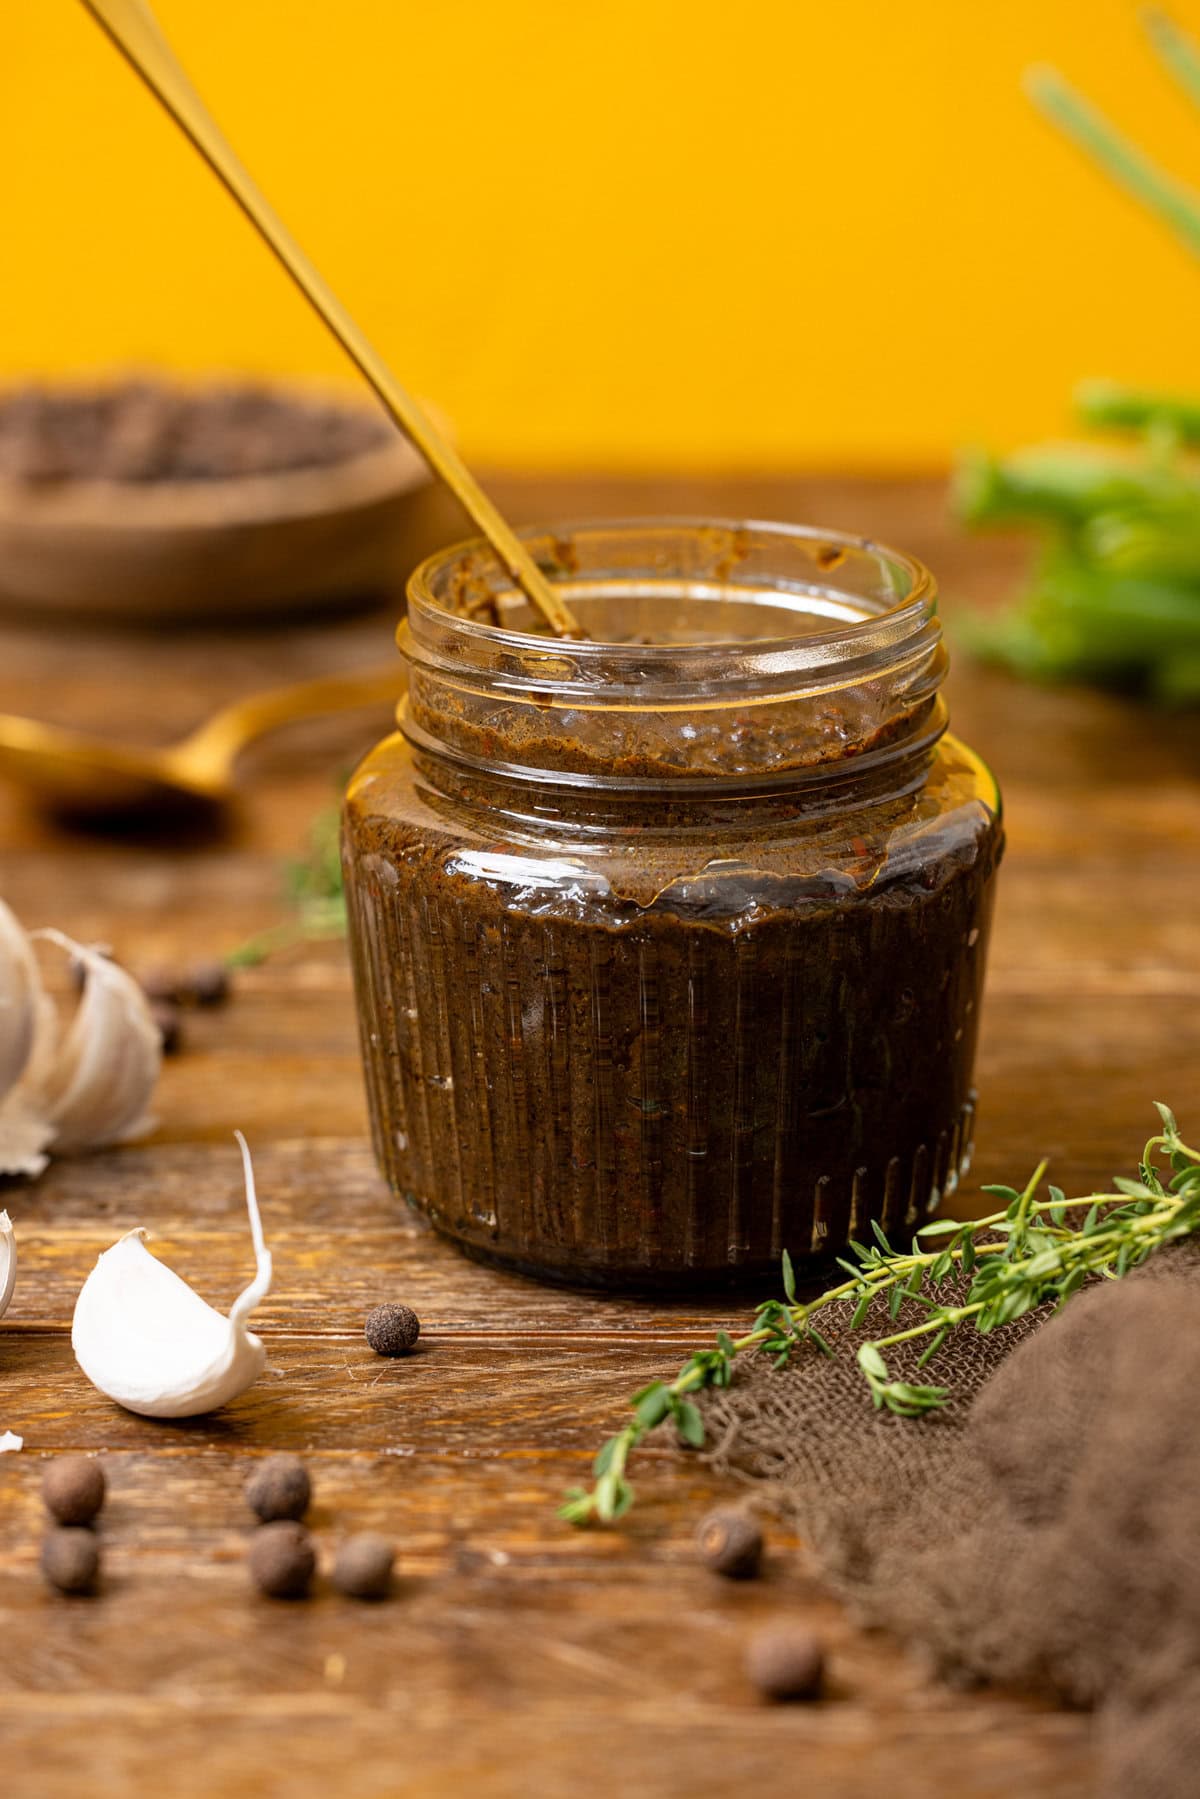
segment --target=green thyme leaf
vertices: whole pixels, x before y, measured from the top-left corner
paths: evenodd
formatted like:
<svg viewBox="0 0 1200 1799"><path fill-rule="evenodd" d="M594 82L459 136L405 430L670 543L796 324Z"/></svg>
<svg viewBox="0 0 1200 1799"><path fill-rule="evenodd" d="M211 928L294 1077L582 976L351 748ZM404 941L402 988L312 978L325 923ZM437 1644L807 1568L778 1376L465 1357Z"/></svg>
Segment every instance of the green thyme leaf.
<svg viewBox="0 0 1200 1799"><path fill-rule="evenodd" d="M795 1301L793 1265L782 1258L788 1303L770 1300L759 1307L751 1330L739 1338L721 1330L714 1349L699 1351L685 1362L673 1382L653 1381L633 1396L630 1422L603 1445L593 1463L594 1487L569 1490L558 1515L573 1525L611 1522L626 1511L634 1498L624 1465L647 1431L671 1414L683 1441L698 1447L705 1441L704 1411L687 1395L728 1384L737 1357L748 1350L764 1353L782 1370L797 1352L835 1353L811 1320L830 1306L851 1331L862 1328L875 1295L885 1293L892 1323L906 1295L927 1314L919 1324L857 1344L856 1359L875 1407L904 1420L916 1419L947 1404L950 1389L889 1377L887 1353L900 1345L920 1346L916 1366L923 1367L959 1328L987 1335L1046 1303L1064 1304L1092 1278L1119 1279L1163 1246L1200 1231L1200 1152L1184 1142L1167 1107L1157 1107L1165 1133L1148 1142L1139 1165L1140 1179L1114 1181L1113 1190L1072 1202L1053 1185L1046 1200L1036 1198L1044 1164L1021 1193L1009 1186L986 1189L1003 1202L1005 1210L967 1223L941 1221L920 1231L909 1252L887 1248L878 1229L876 1246L849 1245L857 1261L839 1261L848 1278L805 1303ZM937 1291L953 1273L968 1285L943 1301ZM929 1235L946 1239L936 1255L920 1243ZM1163 1168L1172 1170L1169 1186L1162 1183Z"/></svg>

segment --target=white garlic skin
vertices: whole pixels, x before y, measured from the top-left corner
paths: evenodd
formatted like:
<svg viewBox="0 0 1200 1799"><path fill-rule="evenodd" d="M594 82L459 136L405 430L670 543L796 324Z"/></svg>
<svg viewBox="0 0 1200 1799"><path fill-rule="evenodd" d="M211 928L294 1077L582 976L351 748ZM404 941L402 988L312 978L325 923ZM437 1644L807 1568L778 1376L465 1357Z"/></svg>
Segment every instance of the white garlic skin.
<svg viewBox="0 0 1200 1799"><path fill-rule="evenodd" d="M4 1315L10 1303L15 1286L17 1263L15 1236L7 1211L0 1211L0 1318Z"/></svg>
<svg viewBox="0 0 1200 1799"><path fill-rule="evenodd" d="M28 1062L33 1043L36 1020L36 1003L41 993L41 983L28 938L9 907L0 899L0 1103L16 1084Z"/></svg>
<svg viewBox="0 0 1200 1799"><path fill-rule="evenodd" d="M25 1080L31 1099L53 1127L51 1146L55 1154L92 1149L122 1141L146 1126L146 1109L161 1071L162 1039L140 984L129 973L100 952L50 930L37 933L72 954L84 966L85 980L81 998L67 1031L46 1064L39 1066L40 1052L37 1045Z"/></svg>
<svg viewBox="0 0 1200 1799"><path fill-rule="evenodd" d="M196 1417L215 1410L244 1392L265 1368L266 1352L261 1340L245 1328L248 1315L271 1288L272 1259L263 1242L249 1154L245 1141L237 1132L243 1155L247 1202L256 1254L256 1275L226 1317L204 1302L192 1288L144 1247L144 1230L130 1231L99 1258L77 1299L72 1326L72 1346L81 1369L98 1389L130 1412L164 1419Z"/></svg>
<svg viewBox="0 0 1200 1799"><path fill-rule="evenodd" d="M37 1106L29 1103L22 1081L34 1058L35 1044L43 1033L56 1030L53 1006L45 995L29 938L7 905L0 900L0 1175L38 1176L48 1162L47 1148L54 1129Z"/></svg>
<svg viewBox="0 0 1200 1799"><path fill-rule="evenodd" d="M99 952L50 929L35 934L76 958L84 968L84 990L65 1033L61 1031L56 1007L44 990L29 938L7 906L0 902L0 1174L35 1176L44 1169L49 1155L93 1149L124 1140L147 1127L146 1111L161 1069L162 1040L141 987L128 973Z"/></svg>
<svg viewBox="0 0 1200 1799"><path fill-rule="evenodd" d="M6 1211L0 1211L0 1318L4 1315L10 1302L15 1285L16 1271L16 1259L15 1238L11 1222ZM8 1430L0 1431L0 1453L20 1450L23 1446L23 1438Z"/></svg>

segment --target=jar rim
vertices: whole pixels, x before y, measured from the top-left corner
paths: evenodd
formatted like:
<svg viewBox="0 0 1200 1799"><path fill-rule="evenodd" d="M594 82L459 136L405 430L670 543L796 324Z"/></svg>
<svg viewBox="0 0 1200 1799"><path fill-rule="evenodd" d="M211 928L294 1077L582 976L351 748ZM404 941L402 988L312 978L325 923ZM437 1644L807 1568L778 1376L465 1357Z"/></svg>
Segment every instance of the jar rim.
<svg viewBox="0 0 1200 1799"><path fill-rule="evenodd" d="M498 622L507 603L527 622L530 602L482 540L444 550L421 565L410 583L410 610L397 635L411 675L399 722L410 742L471 763L539 771L538 780L575 772L598 784L756 778L854 759L864 768L882 744L903 738L924 755L925 725L938 734L945 712L935 702L947 666L932 577L914 558L887 552L865 537L807 527L698 519L634 519L526 530L525 541L587 626L594 608L612 640L544 637L471 616L482 609ZM794 611L796 631L776 635L776 610Z"/></svg>
<svg viewBox="0 0 1200 1799"><path fill-rule="evenodd" d="M447 605L437 589L475 558L477 575L497 581L499 594L517 594L516 585L481 536L461 541L433 553L418 565L407 582L408 616L397 631L406 653L423 628L452 629L458 653L472 645L486 660L500 652L520 656L527 680L543 657L551 665L567 654L580 673L601 662L612 679L614 659L635 655L639 666L699 664L724 651L789 676L861 663L930 632L941 635L936 620L936 581L920 559L864 535L824 527L765 520L682 515L592 518L523 527L517 534L529 546L549 545L557 556L562 546L593 534L643 536L654 533L726 534L730 541L800 546L813 554L814 578L808 596L859 608L858 616L844 616L828 628L781 633L751 639L715 637L686 642L624 642L601 638L557 639L474 618ZM875 602L827 578L851 555L873 560L883 578L904 584L892 600ZM603 575L579 576L563 565L547 567L542 557L543 570L565 593L603 585ZM790 587L783 577L737 586L735 563L724 579L733 590L781 593ZM656 569L654 577L668 583L674 579L698 589L703 580L685 570Z"/></svg>

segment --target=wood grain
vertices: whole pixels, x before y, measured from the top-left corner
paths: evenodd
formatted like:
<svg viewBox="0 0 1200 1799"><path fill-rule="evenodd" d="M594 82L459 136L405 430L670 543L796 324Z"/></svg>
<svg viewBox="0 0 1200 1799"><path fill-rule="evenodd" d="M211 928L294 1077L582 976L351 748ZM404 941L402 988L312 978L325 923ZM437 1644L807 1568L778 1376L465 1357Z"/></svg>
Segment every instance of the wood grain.
<svg viewBox="0 0 1200 1799"><path fill-rule="evenodd" d="M5 1796L298 1795L563 1796L597 1788L666 1799L804 1787L852 1799L954 1793L1084 1795L1093 1785L1087 1721L1012 1695L951 1693L928 1682L893 1644L864 1634L812 1583L800 1547L776 1532L767 1579L739 1588L696 1567L690 1533L719 1487L697 1456L651 1447L639 1459L639 1504L622 1532L581 1535L555 1523L553 1508L637 1387L739 1315L736 1303L606 1301L533 1285L465 1262L393 1204L370 1160L348 972L340 946L326 944L246 973L226 1011L188 1015L188 1052L165 1071L155 1134L131 1148L54 1166L39 1184L3 1191L21 1238L21 1284L0 1336L0 1426L24 1431L27 1451L0 1459L0 1741ZM1064 1186L1095 1182L1131 1161L1158 1096L1187 1111L1200 1052L1200 937L1193 920L1200 861L1200 740L1190 720L1155 718L1111 697L1030 689L961 661L950 680L955 728L994 764L1005 791L1010 832L979 1070L983 1101L975 1179L1012 1178L1048 1153ZM143 966L224 950L278 917L280 864L383 722L377 714L301 726L255 747L244 767L244 799L227 838L202 844L120 843L67 836L0 793L0 890L30 925L52 921ZM98 1252L133 1223L213 1302L228 1303L249 1266L233 1126L250 1136L278 1274L260 1318L271 1372L225 1414L181 1427L117 1412L77 1374L66 1335L76 1290ZM0 706L163 742L239 691L385 659L395 620L372 613L291 630L125 636L7 623L0 633ZM499 500L519 518L665 511L796 518L860 528L923 554L942 577L950 639L964 599L994 602L1018 575L1021 546L954 535L931 483L494 483ZM248 1522L240 1491L252 1459L282 1446L305 1454L316 1482L315 1524L326 1552L342 1532L377 1527L399 1542L400 1592L386 1607L355 1607L322 1587L310 1605L275 1605L250 1594L241 1562ZM103 1595L71 1603L46 1592L36 1572L42 1457L71 1448L105 1450L110 1480ZM821 1707L767 1709L740 1673L746 1633L785 1608L811 1615L831 1643L834 1695ZM364 1311L392 1295L416 1305L425 1324L419 1355L381 1364L361 1341ZM429 543L455 529L430 501Z"/></svg>

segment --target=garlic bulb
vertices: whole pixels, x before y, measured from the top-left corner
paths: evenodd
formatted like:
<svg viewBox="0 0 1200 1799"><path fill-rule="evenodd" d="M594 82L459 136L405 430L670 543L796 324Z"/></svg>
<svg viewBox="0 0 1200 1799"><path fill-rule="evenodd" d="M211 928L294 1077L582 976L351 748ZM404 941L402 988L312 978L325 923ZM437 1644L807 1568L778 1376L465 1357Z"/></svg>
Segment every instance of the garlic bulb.
<svg viewBox="0 0 1200 1799"><path fill-rule="evenodd" d="M84 968L84 990L66 1034L60 1032L56 1008L43 988L29 938L6 905L0 902L0 1174L36 1175L45 1167L49 1154L97 1148L128 1137L146 1125L145 1113L161 1067L161 1039L141 988L129 974L100 953L50 929L36 934L74 956Z"/></svg>
<svg viewBox="0 0 1200 1799"><path fill-rule="evenodd" d="M0 1318L5 1312L10 1302L15 1283L16 1271L16 1254L14 1233L7 1211L0 1211ZM0 1453L20 1450L23 1446L23 1438L10 1431L0 1431Z"/></svg>
<svg viewBox="0 0 1200 1799"><path fill-rule="evenodd" d="M262 1341L246 1329L246 1319L271 1288L272 1261L263 1239L250 1154L242 1133L235 1133L243 1156L247 1206L256 1259L256 1278L237 1298L227 1318L208 1305L191 1287L144 1247L145 1231L133 1230L102 1254L79 1295L74 1314L71 1343L82 1371L99 1390L130 1411L159 1418L186 1418L208 1413L244 1392L265 1368L266 1354Z"/></svg>
<svg viewBox="0 0 1200 1799"><path fill-rule="evenodd" d="M161 1067L162 1041L140 984L116 963L94 949L77 944L57 931L45 930L36 934L73 954L85 969L85 983L81 1000L65 1037L57 1044L57 1022L35 1046L23 1084L29 1087L31 1100L53 1126L52 1148L58 1153L87 1149L118 1141L146 1127L145 1111Z"/></svg>
<svg viewBox="0 0 1200 1799"><path fill-rule="evenodd" d="M47 1026L49 1002L44 995L30 941L8 906L0 899L0 1175L36 1175L47 1165L45 1151L53 1132L48 1122L29 1104L19 1082L30 1060L39 1028Z"/></svg>
<svg viewBox="0 0 1200 1799"><path fill-rule="evenodd" d="M15 1085L28 1061L34 1038L36 1003L42 989L29 940L9 907L0 899L0 1097Z"/></svg>
<svg viewBox="0 0 1200 1799"><path fill-rule="evenodd" d="M17 1263L14 1232L7 1211L0 1211L0 1318L4 1315L10 1303L15 1284Z"/></svg>

